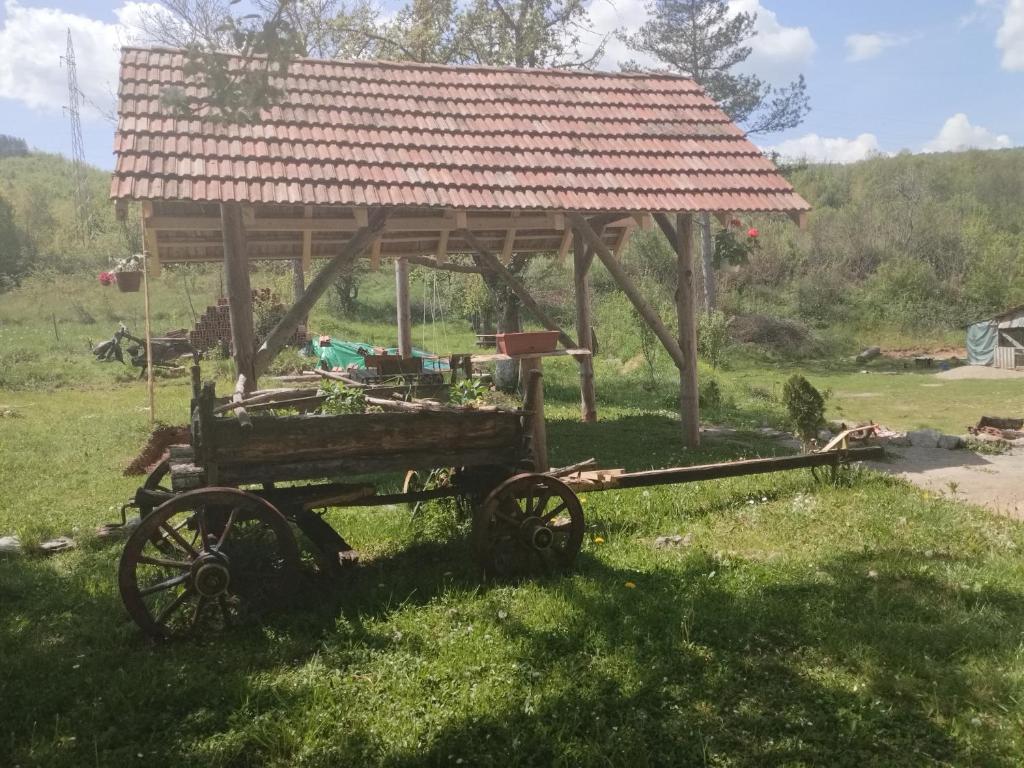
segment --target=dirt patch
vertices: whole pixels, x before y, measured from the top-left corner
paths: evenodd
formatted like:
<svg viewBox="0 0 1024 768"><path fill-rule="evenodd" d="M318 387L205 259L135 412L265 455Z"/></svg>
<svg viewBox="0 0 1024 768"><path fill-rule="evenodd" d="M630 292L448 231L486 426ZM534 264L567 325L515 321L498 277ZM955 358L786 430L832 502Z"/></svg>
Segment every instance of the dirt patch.
<svg viewBox="0 0 1024 768"><path fill-rule="evenodd" d="M888 449L891 462L869 464L872 468L902 477L918 487L948 497L987 508L994 512L1017 519L1024 519L1024 485L1020 482L1024 474L1024 449L1014 448L1002 455L982 455L966 450L948 450L940 448L914 447L894 447Z"/></svg>
<svg viewBox="0 0 1024 768"><path fill-rule="evenodd" d="M935 374L936 378L948 380L993 379L1024 379L1024 371L1018 371L985 366L969 365L949 369Z"/></svg>
<svg viewBox="0 0 1024 768"><path fill-rule="evenodd" d="M800 356L813 354L816 350L817 344L810 330L805 326L793 320L771 317L763 315L736 315L730 320L730 334L735 341L766 347L788 356Z"/></svg>

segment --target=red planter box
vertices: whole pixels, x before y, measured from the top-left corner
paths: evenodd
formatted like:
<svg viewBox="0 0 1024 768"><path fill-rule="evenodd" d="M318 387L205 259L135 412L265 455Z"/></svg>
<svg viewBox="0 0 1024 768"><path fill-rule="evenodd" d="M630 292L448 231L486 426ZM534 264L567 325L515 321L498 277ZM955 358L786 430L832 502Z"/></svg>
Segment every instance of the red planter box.
<svg viewBox="0 0 1024 768"><path fill-rule="evenodd" d="M500 353L512 356L535 353L554 352L560 335L557 331L540 331L538 332L504 333L496 334L497 349Z"/></svg>

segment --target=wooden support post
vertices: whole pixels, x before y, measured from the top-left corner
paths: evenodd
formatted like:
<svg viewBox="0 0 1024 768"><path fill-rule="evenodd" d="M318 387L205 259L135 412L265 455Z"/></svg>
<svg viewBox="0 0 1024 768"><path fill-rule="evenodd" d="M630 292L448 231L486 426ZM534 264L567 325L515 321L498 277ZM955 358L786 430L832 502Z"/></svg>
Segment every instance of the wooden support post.
<svg viewBox="0 0 1024 768"><path fill-rule="evenodd" d="M487 268L508 285L531 315L546 328L559 333L559 339L566 349L578 348L576 341L561 329L540 307L527 290L521 281L509 272L497 257L488 251L472 232L464 229L461 233L467 244L476 252L480 259Z"/></svg>
<svg viewBox="0 0 1024 768"><path fill-rule="evenodd" d="M225 285L229 306L233 353L237 376L244 376L248 386L253 389L256 385L255 358L255 340L251 284L245 232L241 205L234 203L221 203L221 212L224 249L224 269Z"/></svg>
<svg viewBox="0 0 1024 768"><path fill-rule="evenodd" d="M312 268L312 230L303 231L303 247L301 261L301 269L305 272L311 272ZM304 206L304 218L311 220L313 217L313 206ZM296 294L296 299L301 295L301 291Z"/></svg>
<svg viewBox="0 0 1024 768"><path fill-rule="evenodd" d="M397 257L394 261L396 286L397 323L398 327L398 353L403 358L412 357L412 343L409 274L409 265L407 259Z"/></svg>
<svg viewBox="0 0 1024 768"><path fill-rule="evenodd" d="M614 279L661 342L677 367L682 371L685 366L684 357L676 340L660 318L657 312L646 300L639 289L626 273L612 252L583 216L574 213L569 215L572 225L583 238L608 270Z"/></svg>
<svg viewBox="0 0 1024 768"><path fill-rule="evenodd" d="M690 448L698 448L700 443L699 418L699 396L697 366L697 332L696 299L693 265L693 219L690 213L679 213L676 217L676 238L674 244L677 255L677 283L675 299L679 333L679 346L683 354L684 366L680 368L680 410L684 445Z"/></svg>
<svg viewBox="0 0 1024 768"><path fill-rule="evenodd" d="M306 317L319 298L326 292L337 276L348 264L367 249L373 240L384 228L387 216L386 210L376 210L370 217L368 226L356 232L340 252L331 259L310 282L302 296L286 313L268 335L256 354L255 367L257 375L262 373L295 332L302 319Z"/></svg>
<svg viewBox="0 0 1024 768"><path fill-rule="evenodd" d="M436 254L436 259L439 264L446 264L448 257L448 250L449 230L445 229L440 232Z"/></svg>
<svg viewBox="0 0 1024 768"><path fill-rule="evenodd" d="M157 231L148 224L153 219L153 203L145 200L142 204L142 222L144 247L147 260L147 277L159 277L161 270L161 266L157 235Z"/></svg>
<svg viewBox="0 0 1024 768"><path fill-rule="evenodd" d="M542 370L542 357L527 357L520 360L520 378L525 389L524 408L532 412L529 418L530 441L535 463L534 471L544 473L550 468L547 449L546 426L544 407L544 396Z"/></svg>
<svg viewBox="0 0 1024 768"><path fill-rule="evenodd" d="M573 238L574 264L574 286L576 309L576 332L580 347L593 352L593 341L589 279L589 268L593 258L593 251L588 253L582 237ZM581 401L581 417L584 422L593 422L597 420L596 400L593 355L579 358Z"/></svg>

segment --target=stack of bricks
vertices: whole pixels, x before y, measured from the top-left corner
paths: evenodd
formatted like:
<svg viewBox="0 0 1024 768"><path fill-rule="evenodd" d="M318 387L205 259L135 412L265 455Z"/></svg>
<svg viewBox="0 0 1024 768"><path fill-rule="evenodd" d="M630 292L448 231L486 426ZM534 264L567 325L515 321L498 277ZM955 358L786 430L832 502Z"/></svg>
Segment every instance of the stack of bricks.
<svg viewBox="0 0 1024 768"><path fill-rule="evenodd" d="M204 351L215 348L229 349L231 342L231 326L228 299L222 296L214 306L209 306L189 334L190 343L198 350ZM271 310L283 314L285 308L271 293L269 289L253 290L253 302L269 304ZM308 339L307 329L300 324L289 343L295 346L300 346L306 343Z"/></svg>

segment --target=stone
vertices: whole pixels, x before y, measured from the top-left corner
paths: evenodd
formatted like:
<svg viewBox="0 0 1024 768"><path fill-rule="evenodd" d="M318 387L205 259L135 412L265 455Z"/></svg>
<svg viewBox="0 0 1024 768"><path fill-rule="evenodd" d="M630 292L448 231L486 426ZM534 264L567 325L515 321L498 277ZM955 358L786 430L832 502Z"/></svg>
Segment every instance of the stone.
<svg viewBox="0 0 1024 768"><path fill-rule="evenodd" d="M67 537L62 536L55 539L44 542L40 544L40 550L45 554L57 554L71 549L76 546L74 541Z"/></svg>
<svg viewBox="0 0 1024 768"><path fill-rule="evenodd" d="M952 435L941 435L937 442L937 447L948 450L956 450L962 448L964 445L964 441L960 436Z"/></svg>
<svg viewBox="0 0 1024 768"><path fill-rule="evenodd" d="M907 435L913 447L934 448L938 446L939 439L942 435L937 430L931 429L924 429L910 432Z"/></svg>
<svg viewBox="0 0 1024 768"><path fill-rule="evenodd" d="M906 433L897 433L878 438L879 444L897 447L909 447L913 444L910 436Z"/></svg>
<svg viewBox="0 0 1024 768"><path fill-rule="evenodd" d="M691 532L685 535L659 536L655 539L655 548L668 548L689 546L692 542L693 536Z"/></svg>
<svg viewBox="0 0 1024 768"><path fill-rule="evenodd" d="M0 537L0 555L6 555L21 554L23 550L20 541L17 536L12 535Z"/></svg>
<svg viewBox="0 0 1024 768"><path fill-rule="evenodd" d="M822 429L817 433L817 437L818 441L822 444L826 444L831 441L834 435L830 430L826 429Z"/></svg>

